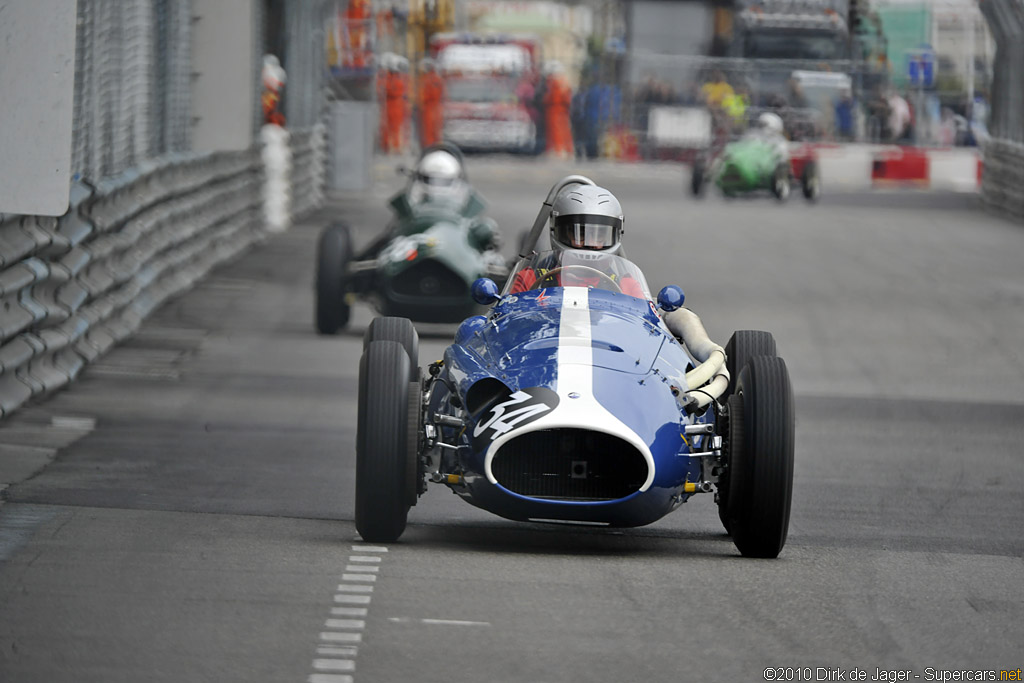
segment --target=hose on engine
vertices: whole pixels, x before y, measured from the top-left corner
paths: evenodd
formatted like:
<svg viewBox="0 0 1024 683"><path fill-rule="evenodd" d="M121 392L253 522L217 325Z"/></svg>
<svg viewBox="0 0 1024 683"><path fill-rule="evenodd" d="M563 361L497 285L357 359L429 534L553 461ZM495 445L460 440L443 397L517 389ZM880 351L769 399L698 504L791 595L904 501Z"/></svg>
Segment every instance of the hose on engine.
<svg viewBox="0 0 1024 683"><path fill-rule="evenodd" d="M728 386L730 377L726 365L725 349L711 340L697 314L684 307L664 313L663 319L670 332L683 343L686 348L699 364L685 375L688 390L679 397L679 402L691 411L702 408L721 396Z"/></svg>

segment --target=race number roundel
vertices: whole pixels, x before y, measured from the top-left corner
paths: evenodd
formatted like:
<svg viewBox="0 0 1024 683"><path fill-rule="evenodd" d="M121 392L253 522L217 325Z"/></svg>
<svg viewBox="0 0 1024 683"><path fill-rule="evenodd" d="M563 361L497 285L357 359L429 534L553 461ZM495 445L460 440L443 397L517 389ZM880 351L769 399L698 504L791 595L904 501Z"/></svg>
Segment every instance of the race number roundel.
<svg viewBox="0 0 1024 683"><path fill-rule="evenodd" d="M547 414L558 405L559 397L555 392L545 387L534 387L513 392L501 398L482 412L471 434L473 449L478 452L485 450L491 441L499 438L512 431L528 424Z"/></svg>

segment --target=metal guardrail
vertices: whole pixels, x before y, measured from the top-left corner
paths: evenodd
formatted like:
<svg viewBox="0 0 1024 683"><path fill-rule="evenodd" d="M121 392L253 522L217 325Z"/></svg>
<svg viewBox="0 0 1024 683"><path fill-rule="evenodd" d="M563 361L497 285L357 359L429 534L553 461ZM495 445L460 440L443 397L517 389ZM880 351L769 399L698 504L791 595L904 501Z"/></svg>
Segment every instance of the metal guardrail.
<svg viewBox="0 0 1024 683"><path fill-rule="evenodd" d="M0 224L0 418L7 415L29 400L47 394L73 380L84 366L136 331L144 318L165 300L191 286L215 265L237 254L264 235L261 197L262 167L257 149L248 152L205 155L180 155L144 164L92 188L80 183L73 188L70 211L59 219L33 216L5 216Z"/></svg>
<svg viewBox="0 0 1024 683"><path fill-rule="evenodd" d="M1024 220L1024 82L1020 77L1021 66L1024 62L1024 0L990 0L979 5L997 41L990 131L993 137L984 145L985 164L982 183L982 195L987 205L1000 212Z"/></svg>
<svg viewBox="0 0 1024 683"><path fill-rule="evenodd" d="M291 196L291 214L302 215L321 205L324 199L324 190L327 159L326 126L321 122L308 129L290 132L290 145L292 153Z"/></svg>
<svg viewBox="0 0 1024 683"><path fill-rule="evenodd" d="M84 366L133 333L145 317L168 298L190 287L215 265L229 259L269 232L265 212L270 203L259 142L246 152L203 154L191 153L192 3L188 0L78 0L77 12L71 208L62 218L0 214L0 418L73 380ZM291 218L318 206L323 200L325 147L323 117L322 19L330 5L323 0L306 0L286 3L287 24L289 131L291 161L279 176L283 230ZM257 3L253 32L253 86L258 89L266 23L262 3ZM259 125L263 113L255 102L252 119Z"/></svg>
<svg viewBox="0 0 1024 683"><path fill-rule="evenodd" d="M998 212L1017 218L1024 218L1024 144L1007 140L992 139L984 146L984 158L985 162L982 180L982 195L986 205Z"/></svg>

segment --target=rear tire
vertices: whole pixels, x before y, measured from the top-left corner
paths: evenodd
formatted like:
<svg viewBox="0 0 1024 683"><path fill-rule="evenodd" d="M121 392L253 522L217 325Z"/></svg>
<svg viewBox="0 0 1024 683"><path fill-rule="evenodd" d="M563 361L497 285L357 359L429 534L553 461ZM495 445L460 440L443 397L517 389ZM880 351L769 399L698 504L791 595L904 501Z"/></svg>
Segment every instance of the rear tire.
<svg viewBox="0 0 1024 683"><path fill-rule="evenodd" d="M777 350L776 343L772 334L764 331L748 330L739 330L734 332L725 348L727 360L727 366L730 376L729 384L726 395L732 395L736 390L739 374L750 359L756 356L777 356Z"/></svg>
<svg viewBox="0 0 1024 683"><path fill-rule="evenodd" d="M794 458L794 419L792 390L786 364L781 358L760 356L751 359L740 375L737 395L730 398L730 408L741 402L742 428L742 442L730 444L727 519L735 545L744 557L775 558L781 551L787 538L791 504Z"/></svg>
<svg viewBox="0 0 1024 683"><path fill-rule="evenodd" d="M790 169L788 163L780 163L776 168L772 180L771 191L779 202L784 202L789 196L791 188Z"/></svg>
<svg viewBox="0 0 1024 683"><path fill-rule="evenodd" d="M801 176L801 184L803 195L808 202L815 202L820 195L820 174L816 160L807 160L804 165Z"/></svg>
<svg viewBox="0 0 1024 683"><path fill-rule="evenodd" d="M409 357L402 345L394 341L376 341L369 344L360 361L356 456L355 526L361 537L368 542L394 542L404 531L410 506L416 495L416 484L409 474L415 471L416 442L410 439Z"/></svg>
<svg viewBox="0 0 1024 683"><path fill-rule="evenodd" d="M372 342L381 341L392 341L400 343L405 350L410 362L410 369L409 382L416 382L420 381L420 372L418 364L418 333L410 319L398 317L377 317L371 322L364 335L363 344L364 353Z"/></svg>
<svg viewBox="0 0 1024 683"><path fill-rule="evenodd" d="M351 255L351 239L349 227L342 223L335 223L324 229L320 235L317 251L317 265L315 294L316 328L319 334L335 334L347 325L350 317L350 307L347 302L346 276Z"/></svg>
<svg viewBox="0 0 1024 683"><path fill-rule="evenodd" d="M696 160L692 166L690 187L691 193L694 197L702 197L704 192L706 170L704 162L700 160Z"/></svg>

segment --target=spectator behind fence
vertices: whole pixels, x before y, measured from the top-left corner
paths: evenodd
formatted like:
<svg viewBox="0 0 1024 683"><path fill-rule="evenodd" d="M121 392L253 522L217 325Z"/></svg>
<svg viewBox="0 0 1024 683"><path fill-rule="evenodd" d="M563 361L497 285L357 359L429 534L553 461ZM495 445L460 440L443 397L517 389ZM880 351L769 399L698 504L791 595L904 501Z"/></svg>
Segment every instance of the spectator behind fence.
<svg viewBox="0 0 1024 683"><path fill-rule="evenodd" d="M834 108L835 131L837 139L847 142L853 141L855 137L855 125L856 103L850 90L846 89L841 94L835 103Z"/></svg>
<svg viewBox="0 0 1024 683"><path fill-rule="evenodd" d="M893 89L888 97L889 115L889 126L890 138L893 142L906 141L912 134L912 115L910 107L906 99Z"/></svg>
<svg viewBox="0 0 1024 683"><path fill-rule="evenodd" d="M712 109L721 109L723 100L726 96L734 94L734 90L725 78L721 71L716 69L712 74L710 79L702 86L701 91L704 102Z"/></svg>
<svg viewBox="0 0 1024 683"><path fill-rule="evenodd" d="M572 98L571 107L571 123L574 153L574 158L578 160L586 158L586 137L585 133L586 119L586 95L591 79L588 75L581 83L579 88Z"/></svg>
<svg viewBox="0 0 1024 683"><path fill-rule="evenodd" d="M745 127L746 121L747 111L750 105L750 98L748 90L743 86L737 86L734 93L728 94L723 98L722 107L731 120L732 126L734 132L739 132Z"/></svg>
<svg viewBox="0 0 1024 683"><path fill-rule="evenodd" d="M443 127L443 112L444 84L443 80L436 70L433 60L424 57L421 64L423 70L420 77L418 105L419 109L419 126L421 147L425 148L441 142Z"/></svg>
<svg viewBox="0 0 1024 683"><path fill-rule="evenodd" d="M535 154L542 154L545 150L547 146L547 118L545 104L546 89L547 87L546 78L544 74L535 73L533 79L533 105L532 109L536 112L537 118L535 121Z"/></svg>
<svg viewBox="0 0 1024 683"><path fill-rule="evenodd" d="M385 103L381 113L381 125L380 138L382 151L389 153L401 153L405 147L405 132L408 110L408 87L407 62L397 55L384 54L382 60L385 71L379 79L378 86L380 90L378 98Z"/></svg>
<svg viewBox="0 0 1024 683"><path fill-rule="evenodd" d="M612 124L618 121L621 105L621 93L618 86L597 81L591 84L587 89L584 102L584 131L585 146L587 157L593 159L599 156L601 136L607 131Z"/></svg>
<svg viewBox="0 0 1024 683"><path fill-rule="evenodd" d="M557 158L565 159L572 158L573 148L570 115L571 117L572 89L562 71L561 65L556 63L552 67L551 72L547 79L544 99L547 135L547 152Z"/></svg>
<svg viewBox="0 0 1024 683"><path fill-rule="evenodd" d="M810 107L809 102L803 90L802 84L795 78L790 78L788 82L788 105L793 108L804 109Z"/></svg>
<svg viewBox="0 0 1024 683"><path fill-rule="evenodd" d="M873 91L872 95L867 104L868 130L868 137L871 142L888 141L891 133L889 125L890 117L890 110L889 103L880 87L876 87Z"/></svg>

